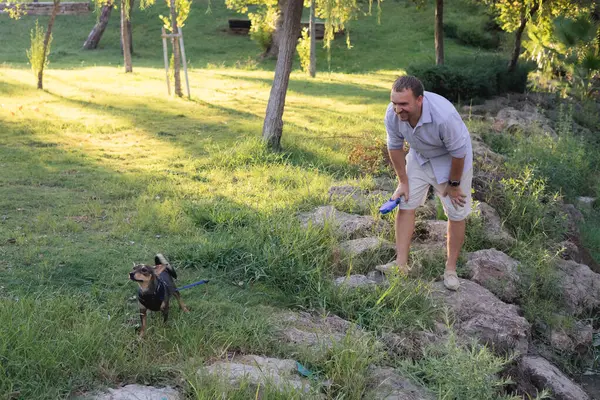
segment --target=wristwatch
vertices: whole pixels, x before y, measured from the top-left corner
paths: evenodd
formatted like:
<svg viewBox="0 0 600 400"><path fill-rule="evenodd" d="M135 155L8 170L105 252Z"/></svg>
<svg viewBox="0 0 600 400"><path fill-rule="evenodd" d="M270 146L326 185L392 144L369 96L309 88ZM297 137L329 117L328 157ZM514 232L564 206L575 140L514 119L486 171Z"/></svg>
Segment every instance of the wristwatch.
<svg viewBox="0 0 600 400"><path fill-rule="evenodd" d="M460 184L460 180L455 180L457 181L451 180L449 180L448 185L454 187L458 187Z"/></svg>

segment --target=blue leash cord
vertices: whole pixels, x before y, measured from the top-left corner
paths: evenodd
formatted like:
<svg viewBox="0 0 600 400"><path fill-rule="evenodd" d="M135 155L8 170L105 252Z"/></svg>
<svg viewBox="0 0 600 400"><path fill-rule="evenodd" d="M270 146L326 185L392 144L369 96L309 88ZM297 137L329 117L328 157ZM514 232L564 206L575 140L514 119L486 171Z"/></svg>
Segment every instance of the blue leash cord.
<svg viewBox="0 0 600 400"><path fill-rule="evenodd" d="M203 280L190 284L186 285L180 288L177 288L177 291L179 291L193 287L199 285L204 284L209 282L209 280Z"/></svg>

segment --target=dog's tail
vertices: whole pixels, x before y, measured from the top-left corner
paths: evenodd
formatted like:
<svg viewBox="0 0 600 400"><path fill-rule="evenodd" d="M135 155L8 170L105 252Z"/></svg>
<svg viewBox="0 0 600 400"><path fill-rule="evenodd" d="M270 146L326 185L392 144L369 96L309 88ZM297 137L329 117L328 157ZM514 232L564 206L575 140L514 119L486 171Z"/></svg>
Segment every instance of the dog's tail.
<svg viewBox="0 0 600 400"><path fill-rule="evenodd" d="M174 269L170 264L164 255L163 255L159 253L155 255L155 263L156 265L160 264L164 265L169 274L172 278L177 279L177 275L175 270Z"/></svg>

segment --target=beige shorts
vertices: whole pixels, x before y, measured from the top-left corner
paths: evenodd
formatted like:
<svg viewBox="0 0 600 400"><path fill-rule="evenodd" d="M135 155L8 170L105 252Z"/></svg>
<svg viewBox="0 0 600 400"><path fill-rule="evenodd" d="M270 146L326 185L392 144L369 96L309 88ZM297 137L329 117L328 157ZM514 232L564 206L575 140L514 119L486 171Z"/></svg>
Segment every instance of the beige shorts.
<svg viewBox="0 0 600 400"><path fill-rule="evenodd" d="M473 172L472 168L468 171L462 174L460 186L462 191L466 196L466 204L462 207L455 207L448 196L443 196L448 183L438 184L433 172L433 168L429 162L421 166L411 155L406 157L406 168L409 184L409 202L402 201L399 206L400 209L408 210L412 210L424 204L427 198L429 187L433 186L437 196L441 201L447 218L452 221L459 221L463 220L471 213L472 205L472 200L471 189Z"/></svg>

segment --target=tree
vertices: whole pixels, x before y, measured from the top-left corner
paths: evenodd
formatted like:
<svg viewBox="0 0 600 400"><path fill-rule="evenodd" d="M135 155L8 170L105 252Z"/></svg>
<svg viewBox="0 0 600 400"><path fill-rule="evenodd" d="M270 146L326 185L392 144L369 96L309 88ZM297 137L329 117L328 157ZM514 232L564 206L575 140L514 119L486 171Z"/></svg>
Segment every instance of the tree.
<svg viewBox="0 0 600 400"><path fill-rule="evenodd" d="M183 94L181 86L180 71L180 59L181 61L179 43L178 38L174 35L179 33L177 21L177 12L175 4L175 0L170 0L171 29L174 36L172 38L173 55L174 59L174 91L177 96L182 98Z"/></svg>
<svg viewBox="0 0 600 400"><path fill-rule="evenodd" d="M310 5L309 34L310 38L309 67L309 72L310 76L314 78L316 75L316 38L315 15L315 6L316 8L315 0L311 0Z"/></svg>
<svg viewBox="0 0 600 400"><path fill-rule="evenodd" d="M295 47L300 30L303 5L303 0L287 0L287 5L284 14L283 29L276 66L275 75L271 90L266 112L262 133L263 139L270 148L277 151L281 149L281 139L283 127L283 122L282 118L284 109L285 99L287 91Z"/></svg>
<svg viewBox="0 0 600 400"><path fill-rule="evenodd" d="M435 45L436 65L444 65L444 43L443 20L443 0L436 0L435 17Z"/></svg>
<svg viewBox="0 0 600 400"><path fill-rule="evenodd" d="M47 27L43 44L42 61L41 65L38 72L38 76L37 89L43 89L43 75L44 67L47 63L46 60L49 53L49 48L52 35L52 30L56 16L59 10L60 6L60 0L53 0L53 9Z"/></svg>
<svg viewBox="0 0 600 400"><path fill-rule="evenodd" d="M129 4L128 0L121 0L121 39L124 62L125 70L126 73L132 72L131 47L131 42L130 44L131 37L130 32L131 26L128 22L130 17Z"/></svg>
<svg viewBox="0 0 600 400"><path fill-rule="evenodd" d="M89 50L96 49L99 43L108 23L111 13L114 7L112 0L108 0L104 5L103 3L100 13L99 17L94 27L91 31L83 45L83 48Z"/></svg>

